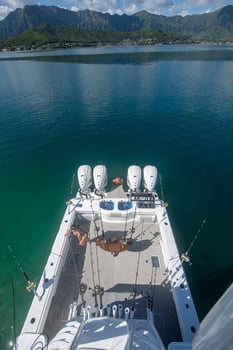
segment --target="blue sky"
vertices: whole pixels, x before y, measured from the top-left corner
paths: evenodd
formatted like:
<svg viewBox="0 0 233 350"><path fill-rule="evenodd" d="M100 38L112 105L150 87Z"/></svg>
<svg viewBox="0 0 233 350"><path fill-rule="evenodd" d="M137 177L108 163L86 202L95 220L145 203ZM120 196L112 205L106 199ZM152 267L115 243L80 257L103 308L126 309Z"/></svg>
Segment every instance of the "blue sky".
<svg viewBox="0 0 233 350"><path fill-rule="evenodd" d="M213 11L226 5L233 5L233 0L229 1L225 0L156 0L80 0L14 0L0 0L0 20L4 19L9 13L19 7L22 8L26 5L31 5L35 4L42 5L54 5L75 11L87 9L94 10L101 12L107 12L111 14L117 13L121 14L125 13L130 15L141 10L145 10L152 13L166 15L166 16L195 14Z"/></svg>

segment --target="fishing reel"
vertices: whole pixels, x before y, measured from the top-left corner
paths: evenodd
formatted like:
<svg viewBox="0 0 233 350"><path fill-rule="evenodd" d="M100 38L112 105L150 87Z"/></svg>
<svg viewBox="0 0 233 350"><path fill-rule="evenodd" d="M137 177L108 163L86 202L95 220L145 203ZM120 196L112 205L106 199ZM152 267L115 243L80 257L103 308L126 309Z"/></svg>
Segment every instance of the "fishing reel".
<svg viewBox="0 0 233 350"><path fill-rule="evenodd" d="M191 266L192 264L191 259L187 253L183 253L181 256L181 261L187 263Z"/></svg>
<svg viewBox="0 0 233 350"><path fill-rule="evenodd" d="M26 287L26 289L28 292L35 291L36 286L36 282L34 280L33 282L29 281L28 282L28 283Z"/></svg>

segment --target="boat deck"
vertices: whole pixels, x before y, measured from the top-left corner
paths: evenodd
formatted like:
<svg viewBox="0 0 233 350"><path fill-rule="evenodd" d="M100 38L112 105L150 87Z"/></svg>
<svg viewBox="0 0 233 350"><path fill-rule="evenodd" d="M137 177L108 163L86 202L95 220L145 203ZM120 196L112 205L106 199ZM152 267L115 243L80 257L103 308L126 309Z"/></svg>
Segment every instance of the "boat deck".
<svg viewBox="0 0 233 350"><path fill-rule="evenodd" d="M122 304L123 308L130 307L135 310L134 317L146 319L145 306L149 293L153 298L153 312L155 325L166 347L171 341L182 341L174 303L161 249L161 236L158 223L141 218L127 223L112 223L98 219L94 221L86 219L84 215L77 215L74 222L89 233L89 240L86 246L80 246L77 238L71 234L68 238L71 244L56 293L53 298L52 304L44 330L51 338L69 317L70 306L73 302L78 315L82 315L82 305L90 306L92 316L99 315L99 310L103 304L103 313L107 316L107 304L114 305ZM98 238L104 231L104 238L122 238L126 232L128 239L131 235L132 224L134 228L132 236L133 241L128 250L121 252L115 256L95 244ZM119 189L115 196L119 196ZM98 228L98 235L95 229Z"/></svg>

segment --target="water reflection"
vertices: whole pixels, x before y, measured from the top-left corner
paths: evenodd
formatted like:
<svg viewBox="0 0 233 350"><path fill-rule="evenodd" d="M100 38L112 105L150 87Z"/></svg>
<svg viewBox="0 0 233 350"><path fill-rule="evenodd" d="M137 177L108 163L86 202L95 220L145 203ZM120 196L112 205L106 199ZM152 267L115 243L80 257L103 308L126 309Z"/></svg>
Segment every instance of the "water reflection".
<svg viewBox="0 0 233 350"><path fill-rule="evenodd" d="M125 52L124 50L117 52L113 51L112 48L105 52L94 51L89 53L82 52L84 51L79 52L75 50L70 54L64 50L52 53L53 52L48 53L29 55L22 54L18 56L4 56L0 57L0 60L33 60L47 62L79 63L92 64L127 64L137 65L144 64L148 64L155 61L233 61L233 56L232 47L227 47L215 49L197 50L196 47L191 50L186 50L185 48L182 50L170 50L166 51L162 50L148 51L141 51L134 50L133 52L129 51Z"/></svg>

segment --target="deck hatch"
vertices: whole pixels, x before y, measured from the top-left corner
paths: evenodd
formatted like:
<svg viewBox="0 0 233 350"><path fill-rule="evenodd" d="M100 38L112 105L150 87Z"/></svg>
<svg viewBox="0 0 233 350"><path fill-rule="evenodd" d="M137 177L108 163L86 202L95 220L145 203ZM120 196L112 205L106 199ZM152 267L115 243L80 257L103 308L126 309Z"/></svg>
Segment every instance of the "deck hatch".
<svg viewBox="0 0 233 350"><path fill-rule="evenodd" d="M152 266L154 268L160 268L160 266L159 257L157 256L151 256Z"/></svg>

